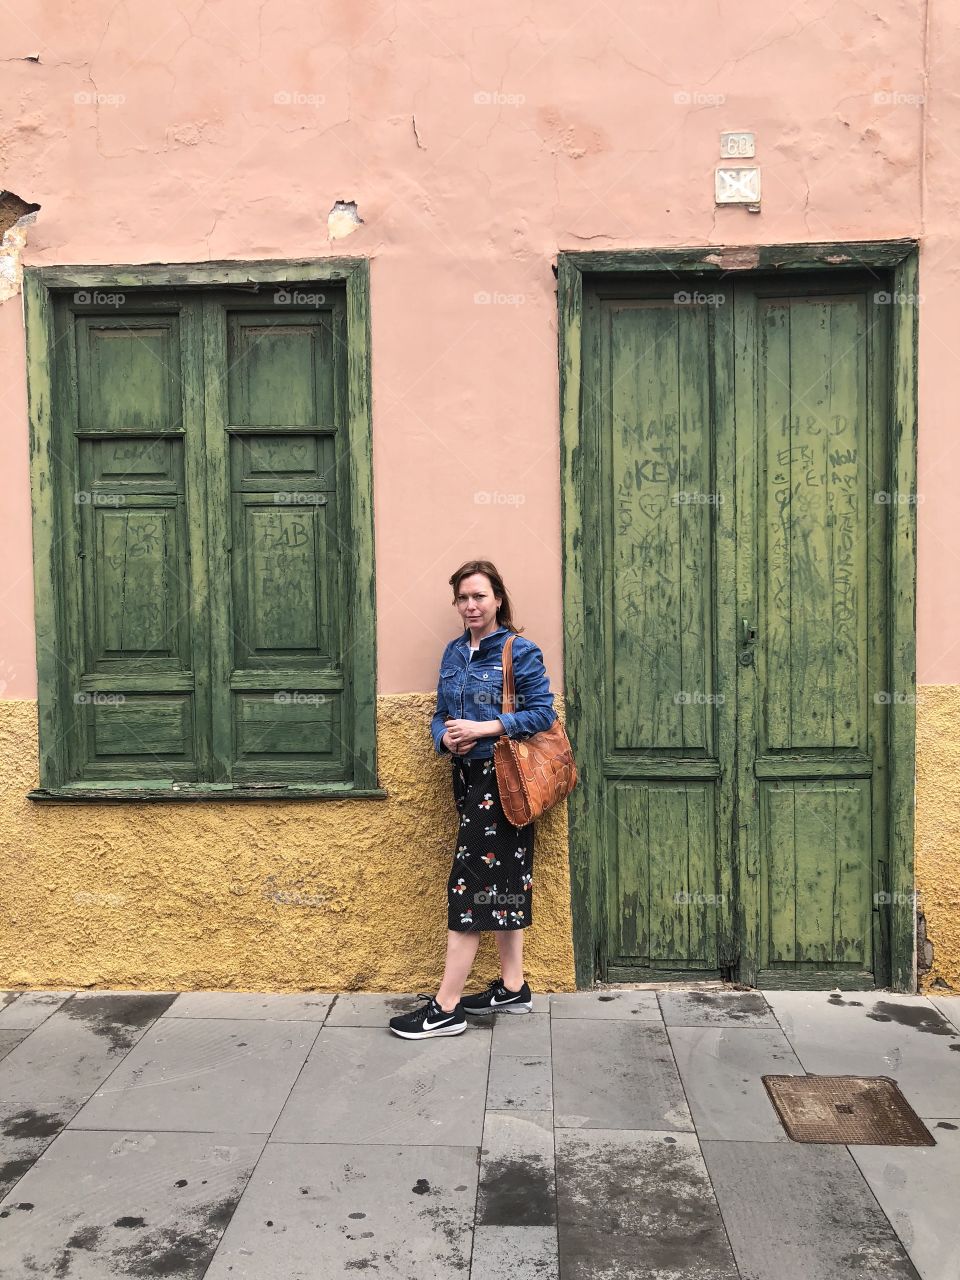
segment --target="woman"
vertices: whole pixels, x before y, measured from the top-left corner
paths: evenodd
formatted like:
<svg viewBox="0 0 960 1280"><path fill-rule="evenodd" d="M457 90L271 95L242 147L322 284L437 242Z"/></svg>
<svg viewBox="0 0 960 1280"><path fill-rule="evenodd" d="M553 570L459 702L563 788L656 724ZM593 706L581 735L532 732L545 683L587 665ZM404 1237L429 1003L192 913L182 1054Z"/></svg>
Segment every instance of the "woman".
<svg viewBox="0 0 960 1280"><path fill-rule="evenodd" d="M531 1012L532 996L523 974L523 932L532 922L534 823L517 829L506 819L501 806L493 757L494 740L503 733L518 739L547 729L557 718L541 651L514 626L509 596L496 567L488 561L469 561L451 576L455 605L464 625L463 634L446 645L440 664L436 710L431 727L435 751L452 755L453 792L459 819L457 845L447 886L448 916L447 952L443 978L437 993L415 1011L389 1019L390 1030L405 1038L457 1035L466 1030L466 1015ZM483 992L460 999L484 930L495 932L502 973ZM512 648L516 711L502 714L503 644L510 635L515 636Z"/></svg>

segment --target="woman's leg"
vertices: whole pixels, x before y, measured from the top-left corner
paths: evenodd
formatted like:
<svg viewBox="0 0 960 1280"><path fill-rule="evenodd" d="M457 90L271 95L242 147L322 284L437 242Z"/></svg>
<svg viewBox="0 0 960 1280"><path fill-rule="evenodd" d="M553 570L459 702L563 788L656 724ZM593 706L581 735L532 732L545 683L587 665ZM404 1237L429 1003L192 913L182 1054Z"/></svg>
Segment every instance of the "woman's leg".
<svg viewBox="0 0 960 1280"><path fill-rule="evenodd" d="M443 977L436 998L442 1009L449 1012L453 1009L462 996L465 983L474 962L480 942L480 931L462 931L448 930L447 950Z"/></svg>
<svg viewBox="0 0 960 1280"><path fill-rule="evenodd" d="M523 928L494 934L500 958L501 974L505 987L511 991L519 991L524 982L523 965Z"/></svg>

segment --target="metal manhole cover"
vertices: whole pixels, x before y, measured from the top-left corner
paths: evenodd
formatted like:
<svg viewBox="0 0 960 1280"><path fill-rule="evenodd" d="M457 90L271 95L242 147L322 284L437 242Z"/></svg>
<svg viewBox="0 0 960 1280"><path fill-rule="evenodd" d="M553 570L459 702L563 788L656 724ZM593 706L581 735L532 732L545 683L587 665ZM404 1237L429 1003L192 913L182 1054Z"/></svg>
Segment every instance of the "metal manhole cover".
<svg viewBox="0 0 960 1280"><path fill-rule="evenodd" d="M923 1122L907 1102L896 1083L888 1077L764 1075L762 1081L789 1137L798 1142L903 1146L937 1144Z"/></svg>

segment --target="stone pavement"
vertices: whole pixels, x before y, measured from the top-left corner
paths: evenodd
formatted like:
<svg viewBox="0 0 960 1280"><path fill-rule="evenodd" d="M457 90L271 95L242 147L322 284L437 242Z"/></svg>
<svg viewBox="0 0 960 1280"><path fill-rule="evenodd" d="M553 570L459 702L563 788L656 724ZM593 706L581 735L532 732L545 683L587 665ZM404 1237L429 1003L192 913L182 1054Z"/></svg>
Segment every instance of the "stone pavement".
<svg viewBox="0 0 960 1280"><path fill-rule="evenodd" d="M411 1043L391 1035L384 1024L411 999L388 995L60 992L0 994L0 1278L205 1277L209 1280L319 1280L362 1272L378 1277L569 1280L641 1277L708 1280L837 1280L899 1277L960 1278L960 997L906 997L886 993L758 992L712 989L610 990L536 997L533 1015L496 1015L457 1037ZM808 1145L787 1138L760 1082L761 1074L884 1074L895 1079L937 1140L933 1148Z"/></svg>

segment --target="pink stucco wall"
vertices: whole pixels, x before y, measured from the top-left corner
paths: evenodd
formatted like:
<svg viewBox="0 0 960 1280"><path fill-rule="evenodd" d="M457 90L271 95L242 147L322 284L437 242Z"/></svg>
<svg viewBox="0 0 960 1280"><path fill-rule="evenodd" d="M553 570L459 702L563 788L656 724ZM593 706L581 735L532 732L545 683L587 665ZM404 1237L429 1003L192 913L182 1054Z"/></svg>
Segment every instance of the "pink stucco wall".
<svg viewBox="0 0 960 1280"><path fill-rule="evenodd" d="M562 687L558 386L553 262L558 249L922 236L919 681L960 684L960 594L954 589L960 444L951 410L958 335L957 191L960 12L947 3L808 0L785 7L760 0L508 4L434 0L413 4L217 1L161 5L139 0L46 1L7 8L2 185L42 205L24 259L33 264L143 262L352 254L372 259L372 287L379 678L383 693L433 687L439 648L459 628L446 581L461 559L481 554L498 562L514 596L518 619L543 648L556 687ZM35 696L26 420L20 301L0 305L0 465L3 475L0 592L5 613L2 697ZM724 128L754 129L763 177L763 213L713 206L713 173ZM326 216L337 199L357 200L363 226L331 245Z"/></svg>

